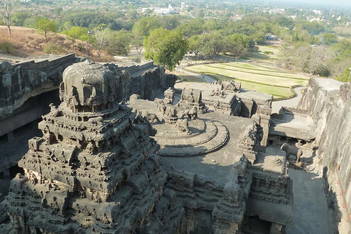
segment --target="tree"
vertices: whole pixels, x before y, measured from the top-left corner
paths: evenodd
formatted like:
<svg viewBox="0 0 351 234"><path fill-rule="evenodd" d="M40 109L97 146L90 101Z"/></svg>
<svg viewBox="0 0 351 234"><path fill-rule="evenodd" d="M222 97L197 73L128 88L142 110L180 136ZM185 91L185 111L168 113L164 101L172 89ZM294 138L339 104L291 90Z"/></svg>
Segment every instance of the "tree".
<svg viewBox="0 0 351 234"><path fill-rule="evenodd" d="M26 19L30 18L30 16L31 16L29 12L15 12L12 17L12 19L13 25L20 26L24 26L24 23Z"/></svg>
<svg viewBox="0 0 351 234"><path fill-rule="evenodd" d="M312 74L314 75L323 76L321 77L326 77L330 76L330 71L328 67L329 66L327 66L323 64L319 64L312 70Z"/></svg>
<svg viewBox="0 0 351 234"><path fill-rule="evenodd" d="M75 26L74 26L67 30L63 31L63 33L74 39L80 39L78 40L88 41L90 38L88 33L88 29L83 27Z"/></svg>
<svg viewBox="0 0 351 234"><path fill-rule="evenodd" d="M351 68L347 68L342 74L337 77L337 80L344 82L351 82Z"/></svg>
<svg viewBox="0 0 351 234"><path fill-rule="evenodd" d="M139 19L134 25L132 30L134 35L140 36L141 37L148 36L151 31L155 29L159 28L162 26L160 20L156 17L144 17L140 19Z"/></svg>
<svg viewBox="0 0 351 234"><path fill-rule="evenodd" d="M245 54L247 50L249 43L249 41L247 37L243 35L239 34L234 34L227 36L225 39L225 52L227 52L236 57L239 57Z"/></svg>
<svg viewBox="0 0 351 234"><path fill-rule="evenodd" d="M303 23L302 23L301 27L305 30L307 30L310 34L315 35L317 35L321 33L326 31L326 28L321 23L315 22L305 22Z"/></svg>
<svg viewBox="0 0 351 234"><path fill-rule="evenodd" d="M293 20L284 16L280 15L276 18L275 22L276 21L280 26L288 28L290 30L292 30L294 28L295 24Z"/></svg>
<svg viewBox="0 0 351 234"><path fill-rule="evenodd" d="M143 47L143 38L137 35L133 34L132 33L132 38L131 45L134 47L137 52L139 56L141 56Z"/></svg>
<svg viewBox="0 0 351 234"><path fill-rule="evenodd" d="M188 43L183 37L182 33L178 30L172 30L172 31L161 28L151 31L150 35L146 38L144 42L145 52L145 56L147 59L151 59L157 64L164 66L169 70L173 70L178 63L182 60L187 51L188 47Z"/></svg>
<svg viewBox="0 0 351 234"><path fill-rule="evenodd" d="M15 0L0 0L0 4L3 23L5 24L8 29L9 36L11 39L12 33L11 27L12 23L12 16Z"/></svg>
<svg viewBox="0 0 351 234"><path fill-rule="evenodd" d="M321 39L323 44L327 45L331 45L337 43L338 41L337 36L335 34L331 33L326 33L322 35L322 39Z"/></svg>
<svg viewBox="0 0 351 234"><path fill-rule="evenodd" d="M101 54L101 50L105 48L107 43L108 35L110 31L107 27L106 25L98 25L94 30L94 42L96 49L97 47L98 52L98 56L102 55Z"/></svg>
<svg viewBox="0 0 351 234"><path fill-rule="evenodd" d="M224 52L225 48L224 43L224 38L220 32L217 31L209 33L200 35L199 42L199 53L205 56L214 56L218 55L223 52Z"/></svg>
<svg viewBox="0 0 351 234"><path fill-rule="evenodd" d="M197 35L203 33L204 29L204 20L202 19L193 19L189 21L186 23L182 24L177 28L182 32L184 36L188 38L194 35Z"/></svg>
<svg viewBox="0 0 351 234"><path fill-rule="evenodd" d="M199 55L200 51L200 37L199 35L195 35L191 37L188 40L188 48L189 52L193 53L197 56Z"/></svg>
<svg viewBox="0 0 351 234"><path fill-rule="evenodd" d="M108 52L109 53L113 55L120 55L127 56L129 52L130 48L131 38L132 37L130 33L124 30L120 30L122 31L114 32L108 34L108 39L107 48L106 48Z"/></svg>
<svg viewBox="0 0 351 234"><path fill-rule="evenodd" d="M46 42L48 41L47 34L49 32L56 32L57 30L57 26L55 22L49 19L45 18L39 18L36 20L35 27L41 31L45 33L44 34Z"/></svg>

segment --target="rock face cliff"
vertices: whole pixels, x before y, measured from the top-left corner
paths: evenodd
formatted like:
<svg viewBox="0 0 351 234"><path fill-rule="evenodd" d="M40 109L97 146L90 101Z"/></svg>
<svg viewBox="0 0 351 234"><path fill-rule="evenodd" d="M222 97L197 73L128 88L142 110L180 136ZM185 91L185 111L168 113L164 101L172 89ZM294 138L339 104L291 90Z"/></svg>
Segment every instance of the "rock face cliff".
<svg viewBox="0 0 351 234"><path fill-rule="evenodd" d="M20 107L30 98L37 95L57 89L59 84L62 80L62 74L65 68L78 61L74 54L70 54L65 56L39 60L40 61L29 61L16 64L12 64L5 62L0 63L0 120L7 117Z"/></svg>
<svg viewBox="0 0 351 234"><path fill-rule="evenodd" d="M330 184L336 183L340 184L345 201L349 212L351 211L351 83L343 83L330 79L320 79L311 79L308 87L307 87L299 104L299 108L306 112L313 118L316 128L316 143L319 147L317 153L317 163L320 170L327 178Z"/></svg>
<svg viewBox="0 0 351 234"><path fill-rule="evenodd" d="M121 67L121 69L129 73L130 79L126 81L123 85L124 89L124 96L127 101L132 94L138 94L143 99L153 100L153 99L161 94L167 89L174 86L176 79L176 75L166 74L163 68L154 65L152 61L143 65L126 67Z"/></svg>

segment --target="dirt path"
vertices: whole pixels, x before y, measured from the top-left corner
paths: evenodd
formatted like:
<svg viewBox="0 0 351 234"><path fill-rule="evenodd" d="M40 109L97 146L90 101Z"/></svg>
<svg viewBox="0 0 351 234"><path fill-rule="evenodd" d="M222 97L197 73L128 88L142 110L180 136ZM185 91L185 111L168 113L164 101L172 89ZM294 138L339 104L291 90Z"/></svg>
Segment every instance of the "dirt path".
<svg viewBox="0 0 351 234"><path fill-rule="evenodd" d="M296 91L297 96L293 98L279 101L274 101L272 104L272 113L278 113L281 107L285 106L286 107L290 107L294 108L297 107L298 104L301 99L302 95L302 92L305 87L299 87L294 89L295 93Z"/></svg>

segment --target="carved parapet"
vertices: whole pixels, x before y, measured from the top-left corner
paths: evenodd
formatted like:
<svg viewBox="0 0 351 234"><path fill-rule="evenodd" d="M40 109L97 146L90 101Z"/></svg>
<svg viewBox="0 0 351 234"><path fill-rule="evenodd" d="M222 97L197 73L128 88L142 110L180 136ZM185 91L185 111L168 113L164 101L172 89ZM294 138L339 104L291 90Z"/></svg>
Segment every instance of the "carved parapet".
<svg viewBox="0 0 351 234"><path fill-rule="evenodd" d="M221 200L217 203L212 213L212 216L214 220L214 233L237 233L242 222L244 218L244 214L246 210L246 202L248 197L251 181L250 175L248 173L248 168L249 162L244 156L238 162L233 165L233 169L230 180L225 184L223 191L223 196Z"/></svg>
<svg viewBox="0 0 351 234"><path fill-rule="evenodd" d="M242 137L239 144L239 148L241 149L244 156L253 164L256 159L256 158L258 147L260 140L260 139L258 135L258 130L256 124L253 124L246 129L242 135Z"/></svg>

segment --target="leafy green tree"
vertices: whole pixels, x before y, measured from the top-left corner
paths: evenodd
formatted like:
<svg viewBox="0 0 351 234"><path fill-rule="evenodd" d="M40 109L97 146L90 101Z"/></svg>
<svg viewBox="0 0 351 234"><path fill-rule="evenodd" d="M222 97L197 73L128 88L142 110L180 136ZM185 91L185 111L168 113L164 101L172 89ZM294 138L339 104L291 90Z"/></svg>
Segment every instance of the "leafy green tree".
<svg viewBox="0 0 351 234"><path fill-rule="evenodd" d="M105 24L106 25L110 28L114 30L119 30L123 27L122 26L115 18L117 18L113 15L109 14L103 14L96 12L84 11L80 11L77 13L72 13L67 16L66 15L66 20L70 22L73 26L76 26L90 28L94 28L98 26L99 25Z"/></svg>
<svg viewBox="0 0 351 234"><path fill-rule="evenodd" d="M334 44L338 42L337 36L335 34L331 33L326 33L322 35L322 40L321 38L322 43L326 45L330 45Z"/></svg>
<svg viewBox="0 0 351 234"><path fill-rule="evenodd" d="M107 45L107 49L106 47L107 52L111 54L112 55L120 55L127 56L129 52L130 48L131 39L132 37L131 33L124 30L120 30L122 31L114 32L110 33L108 36Z"/></svg>
<svg viewBox="0 0 351 234"><path fill-rule="evenodd" d="M40 31L44 32L44 34L46 42L48 41L47 34L49 32L56 32L57 30L57 24L53 21L49 19L45 18L38 18L35 23L35 28L39 29Z"/></svg>
<svg viewBox="0 0 351 234"><path fill-rule="evenodd" d="M162 26L160 20L156 17L152 16L154 17L144 17L138 20L134 25L132 30L134 34L140 37L148 36L151 31L155 29L159 28Z"/></svg>
<svg viewBox="0 0 351 234"><path fill-rule="evenodd" d="M305 22L301 24L302 29L307 30L310 34L315 35L317 35L321 33L326 31L326 30L325 26L320 23L314 22Z"/></svg>
<svg viewBox="0 0 351 234"><path fill-rule="evenodd" d="M144 44L145 52L145 56L147 59L151 59L157 64L164 66L169 70L173 70L180 62L183 58L187 51L188 47L188 43L183 37L182 33L178 30L172 30L172 31L161 28L151 31L149 36L145 39Z"/></svg>
<svg viewBox="0 0 351 234"><path fill-rule="evenodd" d="M19 26L24 26L24 23L27 18L30 18L30 13L28 12L15 12L12 17L13 17L12 20L14 25Z"/></svg>
<svg viewBox="0 0 351 234"><path fill-rule="evenodd" d="M143 48L143 38L137 35L133 34L131 36L131 44L135 49L137 52L139 56L141 56Z"/></svg>
<svg viewBox="0 0 351 234"><path fill-rule="evenodd" d="M197 56L199 55L200 51L200 37L199 35L195 35L191 37L188 40L188 48L189 52L193 53Z"/></svg>
<svg viewBox="0 0 351 234"><path fill-rule="evenodd" d="M224 52L225 48L224 38L220 32L216 31L210 33L201 35L199 39L200 41L199 49L200 53L201 54L205 56L215 56L220 54L220 53Z"/></svg>
<svg viewBox="0 0 351 234"><path fill-rule="evenodd" d="M334 50L335 48L336 55L336 59L337 61L341 61L345 59L345 58L349 58L351 54L351 42L347 40L343 40L333 46Z"/></svg>
<svg viewBox="0 0 351 234"><path fill-rule="evenodd" d="M180 22L179 17L175 16L165 16L160 19L160 20L162 23L163 28L170 30L172 30L176 28L180 25Z"/></svg>
<svg viewBox="0 0 351 234"><path fill-rule="evenodd" d="M77 26L73 26L68 30L63 31L63 33L74 39L78 39L84 41L89 41L90 39L87 28Z"/></svg>
<svg viewBox="0 0 351 234"><path fill-rule="evenodd" d="M292 30L294 28L295 24L293 20L284 16L278 16L275 20L280 26L288 28L290 30Z"/></svg>
<svg viewBox="0 0 351 234"><path fill-rule="evenodd" d="M192 36L202 34L204 30L204 20L202 19L193 19L189 21L180 25L178 28L183 34L184 36L188 38Z"/></svg>
<svg viewBox="0 0 351 234"><path fill-rule="evenodd" d="M233 34L231 35L230 35L225 38L225 52L227 52L236 57L239 57L244 55L247 51L249 44L249 40L245 35L237 34Z"/></svg>
<svg viewBox="0 0 351 234"><path fill-rule="evenodd" d="M346 70L345 68L345 71L337 77L337 80L344 82L351 82L351 68L347 68Z"/></svg>
<svg viewBox="0 0 351 234"><path fill-rule="evenodd" d="M319 64L313 69L312 74L314 75L318 75L323 77L327 77L330 76L331 73L329 68L327 68L329 67L323 64Z"/></svg>

